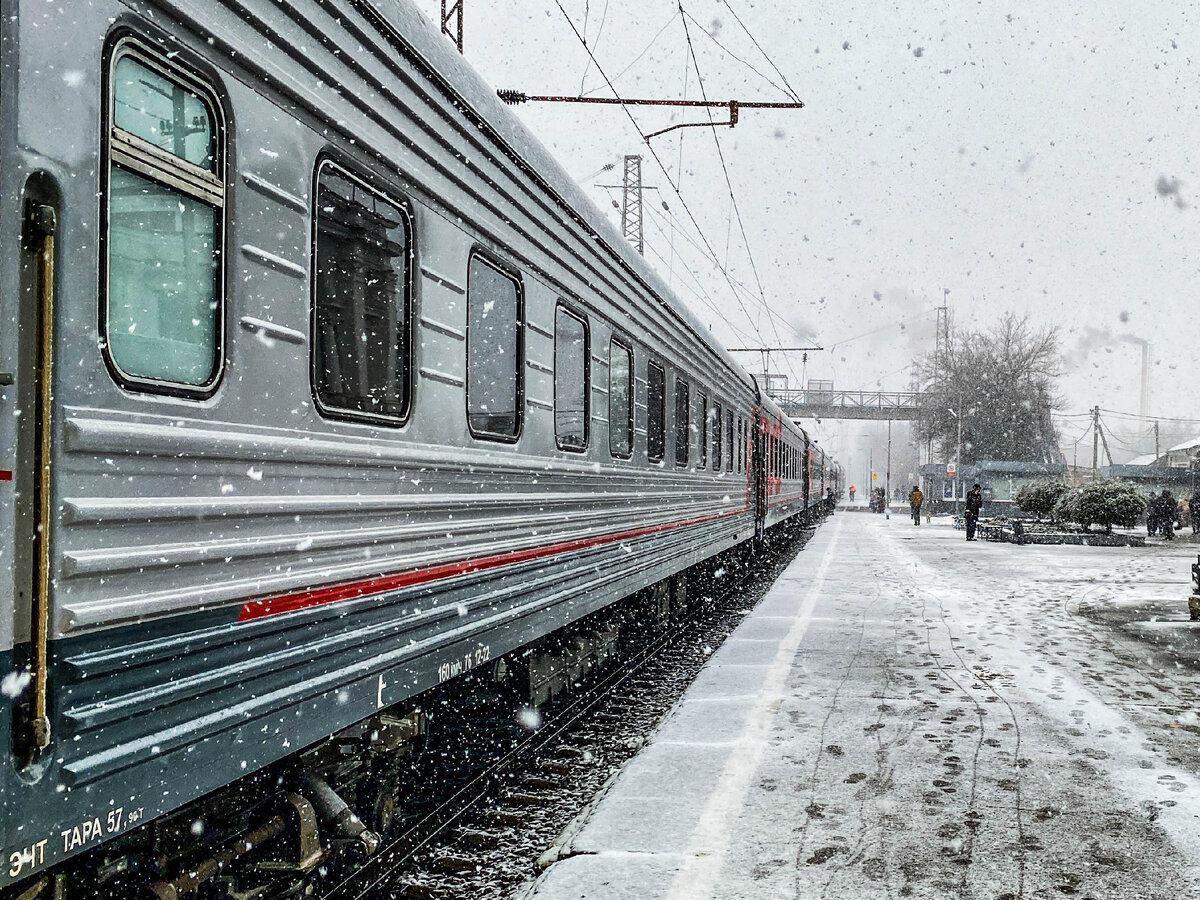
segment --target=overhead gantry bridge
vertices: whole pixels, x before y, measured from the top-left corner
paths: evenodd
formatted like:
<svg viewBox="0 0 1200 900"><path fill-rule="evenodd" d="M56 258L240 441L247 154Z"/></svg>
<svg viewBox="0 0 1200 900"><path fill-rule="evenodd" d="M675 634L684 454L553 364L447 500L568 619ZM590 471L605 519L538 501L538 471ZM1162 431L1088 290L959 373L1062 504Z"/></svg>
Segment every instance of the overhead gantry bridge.
<svg viewBox="0 0 1200 900"><path fill-rule="evenodd" d="M911 421L919 419L924 395L914 391L891 392L877 391L801 390L782 389L769 393L787 416L796 419L850 419L884 421Z"/></svg>

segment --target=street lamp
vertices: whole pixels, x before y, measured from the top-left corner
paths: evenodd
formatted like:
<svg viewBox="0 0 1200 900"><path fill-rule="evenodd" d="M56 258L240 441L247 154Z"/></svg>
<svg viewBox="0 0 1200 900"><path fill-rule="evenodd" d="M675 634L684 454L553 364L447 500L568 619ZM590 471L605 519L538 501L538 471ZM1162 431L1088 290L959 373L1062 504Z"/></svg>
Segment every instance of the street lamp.
<svg viewBox="0 0 1200 900"><path fill-rule="evenodd" d="M960 414L953 409L947 408L947 412L956 418L957 428L957 447L955 457L954 498L954 510L956 516L958 514L959 506L959 467L961 463L962 435L962 422ZM959 407L961 411L961 394L959 400Z"/></svg>

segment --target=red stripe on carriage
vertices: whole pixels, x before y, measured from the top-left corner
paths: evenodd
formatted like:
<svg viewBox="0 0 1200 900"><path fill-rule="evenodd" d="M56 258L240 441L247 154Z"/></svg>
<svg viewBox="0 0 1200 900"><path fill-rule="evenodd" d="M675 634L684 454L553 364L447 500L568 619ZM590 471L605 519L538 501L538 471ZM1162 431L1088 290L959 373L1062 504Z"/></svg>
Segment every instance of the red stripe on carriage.
<svg viewBox="0 0 1200 900"><path fill-rule="evenodd" d="M444 579L475 573L624 540L628 540L678 528L706 523L747 513L748 507L739 510L575 540L539 547L511 551L502 554L465 560L347 583L251 601L243 606L237 621L244 622L321 605L369 596Z"/></svg>
<svg viewBox="0 0 1200 900"><path fill-rule="evenodd" d="M0 470L0 482L9 482L13 480L13 472L10 470Z"/></svg>

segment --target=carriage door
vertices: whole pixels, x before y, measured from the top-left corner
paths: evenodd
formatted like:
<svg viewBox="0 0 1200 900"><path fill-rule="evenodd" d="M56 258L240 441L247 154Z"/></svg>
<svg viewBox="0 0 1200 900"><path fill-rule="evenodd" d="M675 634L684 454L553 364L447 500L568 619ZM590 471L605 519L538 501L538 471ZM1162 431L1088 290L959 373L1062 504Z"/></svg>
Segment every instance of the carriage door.
<svg viewBox="0 0 1200 900"><path fill-rule="evenodd" d="M768 481L766 420L756 409L753 416L752 467L756 501L755 518L755 533L757 538L762 538L765 532L768 509Z"/></svg>
<svg viewBox="0 0 1200 900"><path fill-rule="evenodd" d="M808 436L805 433L803 448L800 463L800 470L799 475L802 479L804 508L807 512L810 506L811 500L810 459L811 448ZM824 500L823 494L820 500Z"/></svg>
<svg viewBox="0 0 1200 900"><path fill-rule="evenodd" d="M48 632L50 621L51 480L54 289L56 214L48 187L35 178L27 184L22 210L21 253L16 295L4 299L17 302L13 317L18 327L13 370L4 374L4 415L21 423L15 435L15 466L11 472L14 521L11 546L4 549L14 560L13 671L21 673L13 718L12 749L16 759L25 764L35 761L50 744L50 722L48 712Z"/></svg>

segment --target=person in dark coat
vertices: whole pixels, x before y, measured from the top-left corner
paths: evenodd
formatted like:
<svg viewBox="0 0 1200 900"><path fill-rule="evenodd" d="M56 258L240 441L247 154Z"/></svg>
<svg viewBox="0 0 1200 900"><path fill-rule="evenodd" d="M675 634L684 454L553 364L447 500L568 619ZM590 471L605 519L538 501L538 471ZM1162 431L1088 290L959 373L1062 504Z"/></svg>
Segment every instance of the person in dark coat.
<svg viewBox="0 0 1200 900"><path fill-rule="evenodd" d="M1176 503L1174 498L1168 490L1164 490L1158 499L1158 527L1164 537L1168 540L1174 540L1174 525L1176 513Z"/></svg>
<svg viewBox="0 0 1200 900"><path fill-rule="evenodd" d="M1147 518L1147 526L1148 536L1152 536L1156 534L1158 530L1159 512L1159 503L1157 494L1152 491L1148 496L1146 508Z"/></svg>
<svg viewBox="0 0 1200 900"><path fill-rule="evenodd" d="M980 516L983 502L980 484L975 483L967 495L965 505L966 540L974 542L978 520Z"/></svg>
<svg viewBox="0 0 1200 900"><path fill-rule="evenodd" d="M1194 535L1200 532L1200 495L1193 495L1188 501L1188 510L1191 527Z"/></svg>

